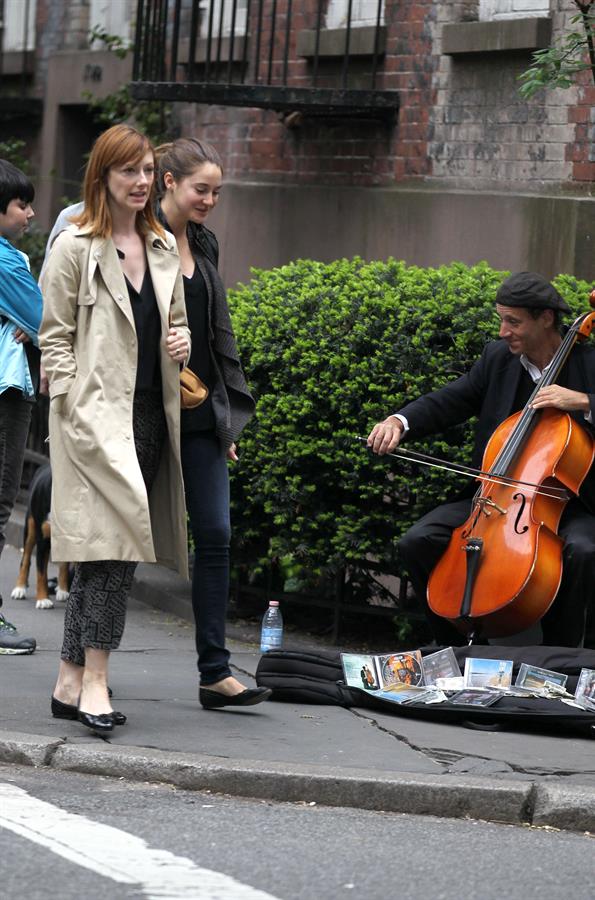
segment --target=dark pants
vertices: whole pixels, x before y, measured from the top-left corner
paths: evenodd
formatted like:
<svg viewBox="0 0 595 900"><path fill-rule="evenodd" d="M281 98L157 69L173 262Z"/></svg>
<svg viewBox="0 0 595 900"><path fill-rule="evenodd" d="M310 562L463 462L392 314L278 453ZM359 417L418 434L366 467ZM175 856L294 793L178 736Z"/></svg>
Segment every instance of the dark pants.
<svg viewBox="0 0 595 900"><path fill-rule="evenodd" d="M192 600L196 629L195 636L201 685L210 685L232 674L229 665L229 652L225 646L225 628L229 587L230 543L229 479L226 456L213 432L195 432L182 435L181 454L187 507L195 548L195 558L192 583Z"/></svg>
<svg viewBox="0 0 595 900"><path fill-rule="evenodd" d="M118 648L124 631L127 601L137 563L119 560L101 560L76 563L73 581L66 607L64 621L64 634L61 659L81 666L85 666L85 647L110 651ZM161 453L167 427L160 393L142 392L135 395L133 413L133 428L136 452L148 496L159 468Z"/></svg>
<svg viewBox="0 0 595 900"><path fill-rule="evenodd" d="M5 529L12 512L21 481L26 443L29 430L33 406L32 402L25 400L20 392L13 389L9 389L0 394L0 556L5 544ZM3 600L0 596L0 607Z"/></svg>
<svg viewBox="0 0 595 900"><path fill-rule="evenodd" d="M595 517L586 510L578 500L574 499L566 506L557 534L564 540L563 557L563 576L555 601L541 621L544 645L581 646L584 640L586 614L595 582ZM424 516L404 535L399 544L399 551L419 602L423 602L434 636L439 644L460 645L466 642L464 636L445 619L435 615L425 603L429 575L446 548L453 530L464 522L470 513L471 500L463 499L442 505Z"/></svg>

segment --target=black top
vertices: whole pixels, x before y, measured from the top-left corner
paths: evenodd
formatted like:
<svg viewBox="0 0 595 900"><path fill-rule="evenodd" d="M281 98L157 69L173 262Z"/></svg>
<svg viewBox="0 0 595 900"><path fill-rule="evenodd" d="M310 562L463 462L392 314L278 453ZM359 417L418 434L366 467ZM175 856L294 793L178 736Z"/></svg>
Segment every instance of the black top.
<svg viewBox="0 0 595 900"><path fill-rule="evenodd" d="M192 340L192 349L188 366L205 384L209 390L209 396L199 407L181 411L181 433L211 430L215 428L215 419L212 404L212 392L214 377L209 338L209 326L208 293L205 281L197 265L190 278L183 276L187 318Z"/></svg>
<svg viewBox="0 0 595 900"><path fill-rule="evenodd" d="M136 290L125 275L125 279L133 312L138 344L137 373L135 391L161 391L160 347L161 333L161 321L155 293L149 269L147 266L140 291ZM118 255L121 259L125 258L123 252L118 250Z"/></svg>

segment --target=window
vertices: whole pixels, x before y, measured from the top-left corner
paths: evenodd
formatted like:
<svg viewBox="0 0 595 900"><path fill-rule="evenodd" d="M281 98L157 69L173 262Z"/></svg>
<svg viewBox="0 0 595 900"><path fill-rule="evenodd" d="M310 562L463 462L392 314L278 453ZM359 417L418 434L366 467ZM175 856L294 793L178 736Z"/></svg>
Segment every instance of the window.
<svg viewBox="0 0 595 900"><path fill-rule="evenodd" d="M35 34L36 0L4 0L4 15L3 48L4 52L31 50L35 49Z"/></svg>
<svg viewBox="0 0 595 900"><path fill-rule="evenodd" d="M484 21L536 16L547 16L550 12L550 0L480 0L479 7L479 19Z"/></svg>
<svg viewBox="0 0 595 900"><path fill-rule="evenodd" d="M134 0L90 0L89 17L89 29L99 27L105 30L108 34L120 37L124 41L132 40L131 24L133 8L136 4ZM106 49L101 42L95 41L91 49L98 50Z"/></svg>
<svg viewBox="0 0 595 900"><path fill-rule="evenodd" d="M377 21L379 0L352 0L351 19L351 27L375 26ZM329 0L326 21L326 28L345 28L347 24L349 0ZM380 24L384 26L384 0L382 0Z"/></svg>
<svg viewBox="0 0 595 900"><path fill-rule="evenodd" d="M200 0L201 20L200 34L202 38L207 38L209 33L209 23L211 12L213 6L212 19L212 36L229 36L231 32L234 0ZM236 0L236 13L234 27L234 36L244 35L246 31L248 0Z"/></svg>

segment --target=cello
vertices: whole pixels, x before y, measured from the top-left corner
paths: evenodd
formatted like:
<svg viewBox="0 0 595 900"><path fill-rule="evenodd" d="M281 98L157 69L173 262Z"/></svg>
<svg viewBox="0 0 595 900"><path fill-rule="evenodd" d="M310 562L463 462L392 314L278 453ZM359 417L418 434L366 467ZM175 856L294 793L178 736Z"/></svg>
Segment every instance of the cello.
<svg viewBox="0 0 595 900"><path fill-rule="evenodd" d="M428 584L427 601L433 612L447 619L471 639L506 636L522 631L541 619L555 599L562 576L562 540L557 533L560 518L569 500L577 494L595 458L595 440L568 413L553 408L533 409L532 403L539 390L555 383L575 343L589 337L595 321L595 290L590 297L592 311L579 316L566 333L547 370L542 375L525 407L502 422L493 432L484 451L480 485L473 499L471 513L463 525L453 531L448 547L432 571Z"/></svg>

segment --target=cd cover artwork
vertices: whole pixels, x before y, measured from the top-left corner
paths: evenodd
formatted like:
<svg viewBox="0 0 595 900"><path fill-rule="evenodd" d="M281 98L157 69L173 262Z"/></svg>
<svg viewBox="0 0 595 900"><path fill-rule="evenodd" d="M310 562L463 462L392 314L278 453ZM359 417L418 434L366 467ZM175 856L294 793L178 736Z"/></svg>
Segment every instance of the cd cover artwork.
<svg viewBox="0 0 595 900"><path fill-rule="evenodd" d="M580 673L575 694L575 702L579 705L588 710L595 711L595 670L591 670L583 668Z"/></svg>
<svg viewBox="0 0 595 900"><path fill-rule="evenodd" d="M517 686L532 690L542 690L546 684L556 684L563 688L565 687L567 680L567 675L535 666L522 663L515 684Z"/></svg>
<svg viewBox="0 0 595 900"><path fill-rule="evenodd" d="M467 689L455 694L449 698L450 703L457 705L484 707L490 706L497 702L503 695L501 693Z"/></svg>
<svg viewBox="0 0 595 900"><path fill-rule="evenodd" d="M422 666L425 685L435 685L438 678L457 678L461 676L461 672L452 647L449 647L423 657Z"/></svg>
<svg viewBox="0 0 595 900"><path fill-rule="evenodd" d="M464 677L464 684L466 688L482 688L487 689L510 688L512 679L513 665L512 660L507 660L472 658L467 658L465 662Z"/></svg>
<svg viewBox="0 0 595 900"><path fill-rule="evenodd" d="M355 687L368 691L379 691L380 685L374 656L359 654L341 653L341 658L346 684L351 687Z"/></svg>
<svg viewBox="0 0 595 900"><path fill-rule="evenodd" d="M379 669L382 686L386 688L396 685L418 686L423 684L422 657L419 650L414 651L378 656Z"/></svg>

